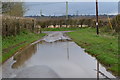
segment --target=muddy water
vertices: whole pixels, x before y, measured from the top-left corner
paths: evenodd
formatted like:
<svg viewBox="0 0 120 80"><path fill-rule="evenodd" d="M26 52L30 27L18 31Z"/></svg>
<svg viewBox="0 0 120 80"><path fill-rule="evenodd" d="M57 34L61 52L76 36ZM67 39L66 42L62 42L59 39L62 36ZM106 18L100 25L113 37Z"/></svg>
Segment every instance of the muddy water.
<svg viewBox="0 0 120 80"><path fill-rule="evenodd" d="M44 41L42 41L36 44L34 44L30 46L18 53L3 64L2 69L3 74L3 78L97 78L97 70L96 72L97 66L97 60L86 53L85 53L84 49L83 49L73 42L71 41L65 41L63 40L70 39L62 34L64 33L54 33L53 31L53 33L43 38ZM100 71L110 78L114 78L114 77L111 73L107 72L105 68L101 65L100 66ZM99 75L100 78L104 78L104 76L100 74ZM51 39L50 40L50 41L47 40ZM56 40L53 39L55 38ZM59 38L58 36L59 34ZM57 35L57 39L56 37ZM59 41L56 41L57 40Z"/></svg>

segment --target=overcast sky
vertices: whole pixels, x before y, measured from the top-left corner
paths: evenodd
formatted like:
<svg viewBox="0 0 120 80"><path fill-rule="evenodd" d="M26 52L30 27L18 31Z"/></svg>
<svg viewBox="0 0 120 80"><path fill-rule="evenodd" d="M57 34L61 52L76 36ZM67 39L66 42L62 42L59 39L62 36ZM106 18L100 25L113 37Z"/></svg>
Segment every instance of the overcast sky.
<svg viewBox="0 0 120 80"><path fill-rule="evenodd" d="M23 1L30 2L67 2L65 1L72 2L93 2L97 0L25 0ZM104 2L116 2L120 1L120 0L99 0L97 1Z"/></svg>
<svg viewBox="0 0 120 80"><path fill-rule="evenodd" d="M0 0L0 1L4 2L11 1L18 2L16 1L20 2L18 1L29 2L67 2L65 1L72 2L95 2L97 0ZM120 0L99 0L97 1L104 2L116 2L120 1Z"/></svg>
<svg viewBox="0 0 120 80"><path fill-rule="evenodd" d="M45 15L65 15L66 13L66 3L64 2L26 2L25 5L27 9L29 9L25 14L25 16L36 15L40 15L40 10L42 10L42 13ZM95 13L95 9L96 5L95 7L95 2L69 2L68 11L70 15L76 14L83 15L94 15ZM116 2L99 2L99 14L111 14L116 15L118 12L118 3Z"/></svg>

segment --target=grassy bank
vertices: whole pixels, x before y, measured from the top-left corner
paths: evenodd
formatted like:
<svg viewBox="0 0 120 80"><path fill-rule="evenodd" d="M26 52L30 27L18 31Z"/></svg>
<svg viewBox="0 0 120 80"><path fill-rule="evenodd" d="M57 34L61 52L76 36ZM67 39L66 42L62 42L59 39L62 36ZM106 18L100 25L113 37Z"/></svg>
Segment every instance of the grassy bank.
<svg viewBox="0 0 120 80"><path fill-rule="evenodd" d="M118 67L118 57L117 59L118 55L117 57L118 53L118 38L115 36L114 36L107 34L102 34L98 35L100 36L96 35L96 30L93 28L85 28L83 29L79 29L79 31L76 31L67 33L69 37L71 37L77 44L86 49L86 53L87 52L93 56L94 56L102 63L106 66L107 66L107 69L111 71L116 75L120 72L119 69L120 71L120 67Z"/></svg>
<svg viewBox="0 0 120 80"><path fill-rule="evenodd" d="M43 28L40 30L45 31L71 31L81 29L77 27L76 28L74 27L69 28L63 27L59 28Z"/></svg>
<svg viewBox="0 0 120 80"><path fill-rule="evenodd" d="M28 31L23 31L18 35L14 36L6 37L2 39L2 62L6 61L6 60L12 56L15 52L29 44L41 38L45 35L44 33L38 34L32 33Z"/></svg>

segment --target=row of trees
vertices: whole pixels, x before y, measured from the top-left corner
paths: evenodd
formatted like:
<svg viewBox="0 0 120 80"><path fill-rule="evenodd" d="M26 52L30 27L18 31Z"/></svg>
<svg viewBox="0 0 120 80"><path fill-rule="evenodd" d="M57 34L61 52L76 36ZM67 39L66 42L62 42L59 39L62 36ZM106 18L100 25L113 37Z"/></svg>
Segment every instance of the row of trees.
<svg viewBox="0 0 120 80"><path fill-rule="evenodd" d="M37 24L41 26L43 28L47 27L51 25L56 26L56 25L60 25L61 28L63 24L64 25L70 25L72 27L78 27L76 26L81 25L81 27L84 25L93 26L94 21L91 20L93 19L78 19L80 20L76 19L67 19L69 20L63 19L50 19L42 21L38 19L37 22Z"/></svg>
<svg viewBox="0 0 120 80"><path fill-rule="evenodd" d="M81 25L82 28L82 25L87 25L89 27L96 27L96 19L92 18L87 19L89 18L79 18L81 19L70 18L67 20L64 18L49 18L51 19L42 20L44 21L37 19L37 24L41 26L43 28L45 28L46 26L46 28L51 25L56 26L56 25L60 25L61 28L63 24L64 25L70 25L70 27L78 27L78 25ZM105 18L100 18L99 21L99 27L107 27L105 31L109 31L114 30L116 32L120 32L120 15L118 15L114 17L109 19L107 17ZM112 27L112 29L109 28Z"/></svg>
<svg viewBox="0 0 120 80"><path fill-rule="evenodd" d="M61 19L62 18L58 18L52 19L54 18L50 19L47 19L43 21L38 19L37 20L37 24L41 26L43 28L47 27L51 25L56 26L56 25L60 25L61 28L63 24L64 25L70 25L70 27L78 27L80 24L82 28L84 26L82 25L87 25L89 27L97 27L95 26L96 22L95 19L89 19L91 18L87 19L83 18L84 19L76 19L72 18L67 20L65 18ZM107 25L108 23L108 22L100 20L99 19L99 24L101 27Z"/></svg>
<svg viewBox="0 0 120 80"><path fill-rule="evenodd" d="M47 27L51 25L56 26L56 25L60 25L61 28L63 24L64 25L70 25L72 27L78 27L78 25L81 25L82 28L83 25L87 25L89 27L97 27L95 26L96 22L94 18L86 18L78 19L70 18L67 20L64 18L49 18L51 19L43 20L44 21L37 19L37 24L41 26L43 28ZM15 16L19 16L19 17L23 16L26 10L25 11L24 3L20 2L3 2L2 5L2 13L6 15ZM120 15L117 16L111 20L112 25L113 29L117 32L119 32L120 28L119 24L120 26ZM110 26L109 23L109 21L107 20L105 21L101 19L100 21L99 19L99 26L102 27L106 26Z"/></svg>

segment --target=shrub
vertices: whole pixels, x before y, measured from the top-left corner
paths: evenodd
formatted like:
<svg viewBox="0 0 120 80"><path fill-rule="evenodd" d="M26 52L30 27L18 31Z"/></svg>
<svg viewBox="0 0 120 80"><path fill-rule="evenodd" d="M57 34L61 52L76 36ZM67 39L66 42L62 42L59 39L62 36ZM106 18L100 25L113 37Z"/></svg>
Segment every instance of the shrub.
<svg viewBox="0 0 120 80"><path fill-rule="evenodd" d="M14 36L18 34L24 29L25 29L29 30L33 32L35 27L35 21L34 23L35 20L31 18L15 17L5 16L3 16L2 21L2 35L3 37L8 36L14 35L12 36Z"/></svg>
<svg viewBox="0 0 120 80"><path fill-rule="evenodd" d="M120 32L120 15L117 15L117 16L113 18L112 23L113 28L116 32Z"/></svg>

